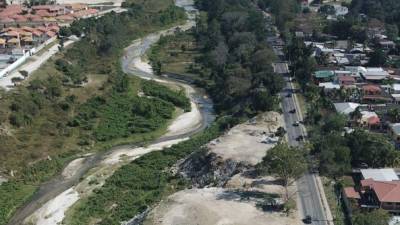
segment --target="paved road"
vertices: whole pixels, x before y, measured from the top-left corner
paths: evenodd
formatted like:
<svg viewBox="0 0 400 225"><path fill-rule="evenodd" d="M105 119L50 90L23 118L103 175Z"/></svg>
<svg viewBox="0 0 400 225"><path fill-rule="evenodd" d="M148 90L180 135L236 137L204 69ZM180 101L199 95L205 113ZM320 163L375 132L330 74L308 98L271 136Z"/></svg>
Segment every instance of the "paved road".
<svg viewBox="0 0 400 225"><path fill-rule="evenodd" d="M301 203L301 212L303 216L310 215L313 220L313 225L327 225L324 209L322 203L320 199L320 193L318 189L316 176L314 174L306 173L302 178L297 181L298 191ZM288 136L288 141L291 146L301 146L303 142L299 142L295 139L301 135L306 136L305 128L301 124L297 127L293 126L296 121L300 121L303 116L299 115L300 111L295 101L294 95L288 96L289 93L292 93L292 85L288 77L285 77L287 84L285 89L281 92L282 102L282 106L284 113L284 117L286 124L286 128ZM297 111L294 113L288 112L292 110L294 109Z"/></svg>

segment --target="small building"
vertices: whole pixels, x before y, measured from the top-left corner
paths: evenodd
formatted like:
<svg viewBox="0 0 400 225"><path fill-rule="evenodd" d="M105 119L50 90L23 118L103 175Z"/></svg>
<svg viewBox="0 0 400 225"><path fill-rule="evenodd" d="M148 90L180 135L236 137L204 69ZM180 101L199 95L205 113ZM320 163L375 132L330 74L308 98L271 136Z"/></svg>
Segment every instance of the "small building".
<svg viewBox="0 0 400 225"><path fill-rule="evenodd" d="M380 119L378 115L374 112L368 111L361 111L361 115L362 115L359 121L359 124L363 126L365 126L369 128L380 126Z"/></svg>
<svg viewBox="0 0 400 225"><path fill-rule="evenodd" d="M393 123L389 125L388 133L392 139L396 144L396 146L399 142L400 144L400 123Z"/></svg>
<svg viewBox="0 0 400 225"><path fill-rule="evenodd" d="M354 77L350 76L343 75L339 75L337 78L338 82L340 86L350 86L355 85L356 81Z"/></svg>
<svg viewBox="0 0 400 225"><path fill-rule="evenodd" d="M319 70L321 71L316 71L314 74L314 76L315 78L321 80L319 79L324 80L329 80L335 76L335 75L334 71L328 70Z"/></svg>
<svg viewBox="0 0 400 225"><path fill-rule="evenodd" d="M365 85L362 87L362 91L365 96L377 96L381 95L382 91L382 90L379 85L367 84L369 85Z"/></svg>
<svg viewBox="0 0 400 225"><path fill-rule="evenodd" d="M355 190L354 187L346 187L342 189L342 193L343 199L347 212L351 215L354 208L357 208L361 199L360 193Z"/></svg>
<svg viewBox="0 0 400 225"><path fill-rule="evenodd" d="M368 179L372 179L376 181L395 181L399 180L399 178L394 169L390 168L385 168L377 169L372 168L368 169L362 169L360 170L362 178L362 179L366 180Z"/></svg>
<svg viewBox="0 0 400 225"><path fill-rule="evenodd" d="M390 213L397 214L400 212L400 181L376 181L372 179L367 179L365 180L361 180L361 191L365 197L369 200L364 207L369 208L374 208L374 207L389 211Z"/></svg>
<svg viewBox="0 0 400 225"><path fill-rule="evenodd" d="M350 102L345 102L341 103L334 103L334 108L335 106L336 112L337 112L341 114L348 115L355 111L360 105L361 104Z"/></svg>
<svg viewBox="0 0 400 225"><path fill-rule="evenodd" d="M368 81L381 81L386 79L389 77L389 73L383 69L381 68L371 68L373 67L367 68L362 67L359 69L361 69L360 73L363 78Z"/></svg>
<svg viewBox="0 0 400 225"><path fill-rule="evenodd" d="M332 82L321 82L320 84L319 82L319 87L323 88L325 92L329 92L335 90L340 90L340 85L338 84L336 84Z"/></svg>
<svg viewBox="0 0 400 225"><path fill-rule="evenodd" d="M381 40L379 43L379 44L382 48L389 49L395 48L396 44L392 41L388 40Z"/></svg>
<svg viewBox="0 0 400 225"><path fill-rule="evenodd" d="M391 93L394 94L400 94L400 84L394 83L393 85L392 83L391 89Z"/></svg>

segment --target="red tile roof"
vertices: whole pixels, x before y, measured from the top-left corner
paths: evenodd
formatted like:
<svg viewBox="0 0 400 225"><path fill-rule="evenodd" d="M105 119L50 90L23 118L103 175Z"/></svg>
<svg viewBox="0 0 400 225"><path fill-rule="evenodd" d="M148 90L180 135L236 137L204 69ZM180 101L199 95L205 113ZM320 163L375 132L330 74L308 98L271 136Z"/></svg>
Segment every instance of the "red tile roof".
<svg viewBox="0 0 400 225"><path fill-rule="evenodd" d="M341 75L339 75L338 78L340 81L348 81L355 82L355 78L351 76Z"/></svg>
<svg viewBox="0 0 400 225"><path fill-rule="evenodd" d="M365 85L362 87L363 91L372 92L380 92L381 90L381 88L377 85Z"/></svg>
<svg viewBox="0 0 400 225"><path fill-rule="evenodd" d="M371 125L376 125L380 123L380 118L375 116L368 118L368 124Z"/></svg>
<svg viewBox="0 0 400 225"><path fill-rule="evenodd" d="M56 33L55 33L51 31L47 31L46 34L47 36L52 37L56 36Z"/></svg>
<svg viewBox="0 0 400 225"><path fill-rule="evenodd" d="M348 187L344 188L344 194L345 194L347 198L355 199L359 199L361 198L359 193L355 191L356 190L352 187Z"/></svg>
<svg viewBox="0 0 400 225"><path fill-rule="evenodd" d="M368 187L374 191L377 197L380 202L399 202L400 204L400 181L376 181L372 179L368 179L366 180L361 180L361 185L364 187Z"/></svg>

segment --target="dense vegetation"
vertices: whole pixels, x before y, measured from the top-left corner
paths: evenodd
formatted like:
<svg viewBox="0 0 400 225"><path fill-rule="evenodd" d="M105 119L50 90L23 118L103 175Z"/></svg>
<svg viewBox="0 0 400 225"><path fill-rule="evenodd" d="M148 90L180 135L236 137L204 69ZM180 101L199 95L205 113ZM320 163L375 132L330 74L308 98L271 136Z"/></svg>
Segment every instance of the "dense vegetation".
<svg viewBox="0 0 400 225"><path fill-rule="evenodd" d="M399 15L400 7L400 1L396 0L352 0L350 9L354 16L356 16L362 13L366 14L369 17L378 19L385 22L389 24L396 25L397 27L397 33L400 26L400 13Z"/></svg>
<svg viewBox="0 0 400 225"><path fill-rule="evenodd" d="M287 34L287 33L291 27L292 29L294 25L293 21L295 18L298 12L300 12L300 6L298 1L294 0L257 0L257 4L261 9L265 10L269 9L272 14L273 14L275 19L275 23L279 30L285 34Z"/></svg>
<svg viewBox="0 0 400 225"><path fill-rule="evenodd" d="M236 114L251 114L258 111L270 110L275 108L278 102L276 96L283 86L283 78L274 74L271 64L275 59L275 55L266 42L266 22L263 15L251 1L219 0L197 0L196 4L198 8L207 13L201 13L197 21L196 34L198 45L202 47L203 55L199 60L203 67L200 84L202 86L206 86L216 105L216 109L220 112L224 112Z"/></svg>
<svg viewBox="0 0 400 225"><path fill-rule="evenodd" d="M101 188L94 190L94 194L85 199L73 207L72 211L64 222L70 225L87 224L91 221L97 221L102 225L116 225L123 221L126 221L143 212L169 194L186 187L186 182L178 175L173 174L169 168L175 164L178 160L186 157L190 154L197 151L202 151L204 145L221 134L223 130L232 125L233 120L227 118L217 122L209 128L187 141L182 142L164 150L150 153L122 167L111 176ZM109 210L111 206L113 210Z"/></svg>
<svg viewBox="0 0 400 225"><path fill-rule="evenodd" d="M9 175L9 181L0 185L0 224L5 224L15 210L19 206L31 196L40 183L59 173L65 163L90 149L95 150L103 149L121 143L143 141L161 135L168 121L173 115L176 106L189 110L187 100L181 92L176 92L159 85L142 82L138 79L129 77L120 70L119 59L125 46L132 40L150 32L181 21L185 16L183 10L174 6L173 1L155 0L131 0L124 6L129 7L127 13L117 14L111 13L99 18L93 18L76 21L69 28L63 29L62 34L84 34L83 39L61 53L55 60L51 60L35 73L29 81L10 92L2 94L0 102L1 141L0 154L0 173ZM160 92L146 92L150 96L138 97L138 92L148 89L149 85Z"/></svg>

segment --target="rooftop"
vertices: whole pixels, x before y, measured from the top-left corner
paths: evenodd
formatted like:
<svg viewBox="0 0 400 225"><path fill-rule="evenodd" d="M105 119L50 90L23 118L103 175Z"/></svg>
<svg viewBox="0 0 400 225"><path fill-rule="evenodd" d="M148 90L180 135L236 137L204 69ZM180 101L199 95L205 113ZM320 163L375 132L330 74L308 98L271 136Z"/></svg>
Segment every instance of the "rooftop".
<svg viewBox="0 0 400 225"><path fill-rule="evenodd" d="M345 187L344 190L344 194L345 194L347 198L358 199L360 199L361 198L359 193L355 191L354 187Z"/></svg>
<svg viewBox="0 0 400 225"><path fill-rule="evenodd" d="M362 169L360 170L362 175L364 179L372 179L376 181L388 181L399 180L398 176L397 175L394 170L395 169L387 168L385 169Z"/></svg>
<svg viewBox="0 0 400 225"><path fill-rule="evenodd" d="M330 70L323 70L319 71L316 71L314 75L317 78L329 78L334 76L334 72Z"/></svg>
<svg viewBox="0 0 400 225"><path fill-rule="evenodd" d="M334 103L334 106L337 112L340 113L348 115L349 114L355 111L357 107L359 107L360 104L351 102L345 102L341 103Z"/></svg>
<svg viewBox="0 0 400 225"><path fill-rule="evenodd" d="M365 180L361 180L361 185L364 187L368 187L374 191L377 197L380 202L395 202L399 203L400 201L400 182L398 181L376 181L372 179L367 179Z"/></svg>
<svg viewBox="0 0 400 225"><path fill-rule="evenodd" d="M391 129L396 135L400 135L400 123L394 123L389 125Z"/></svg>

